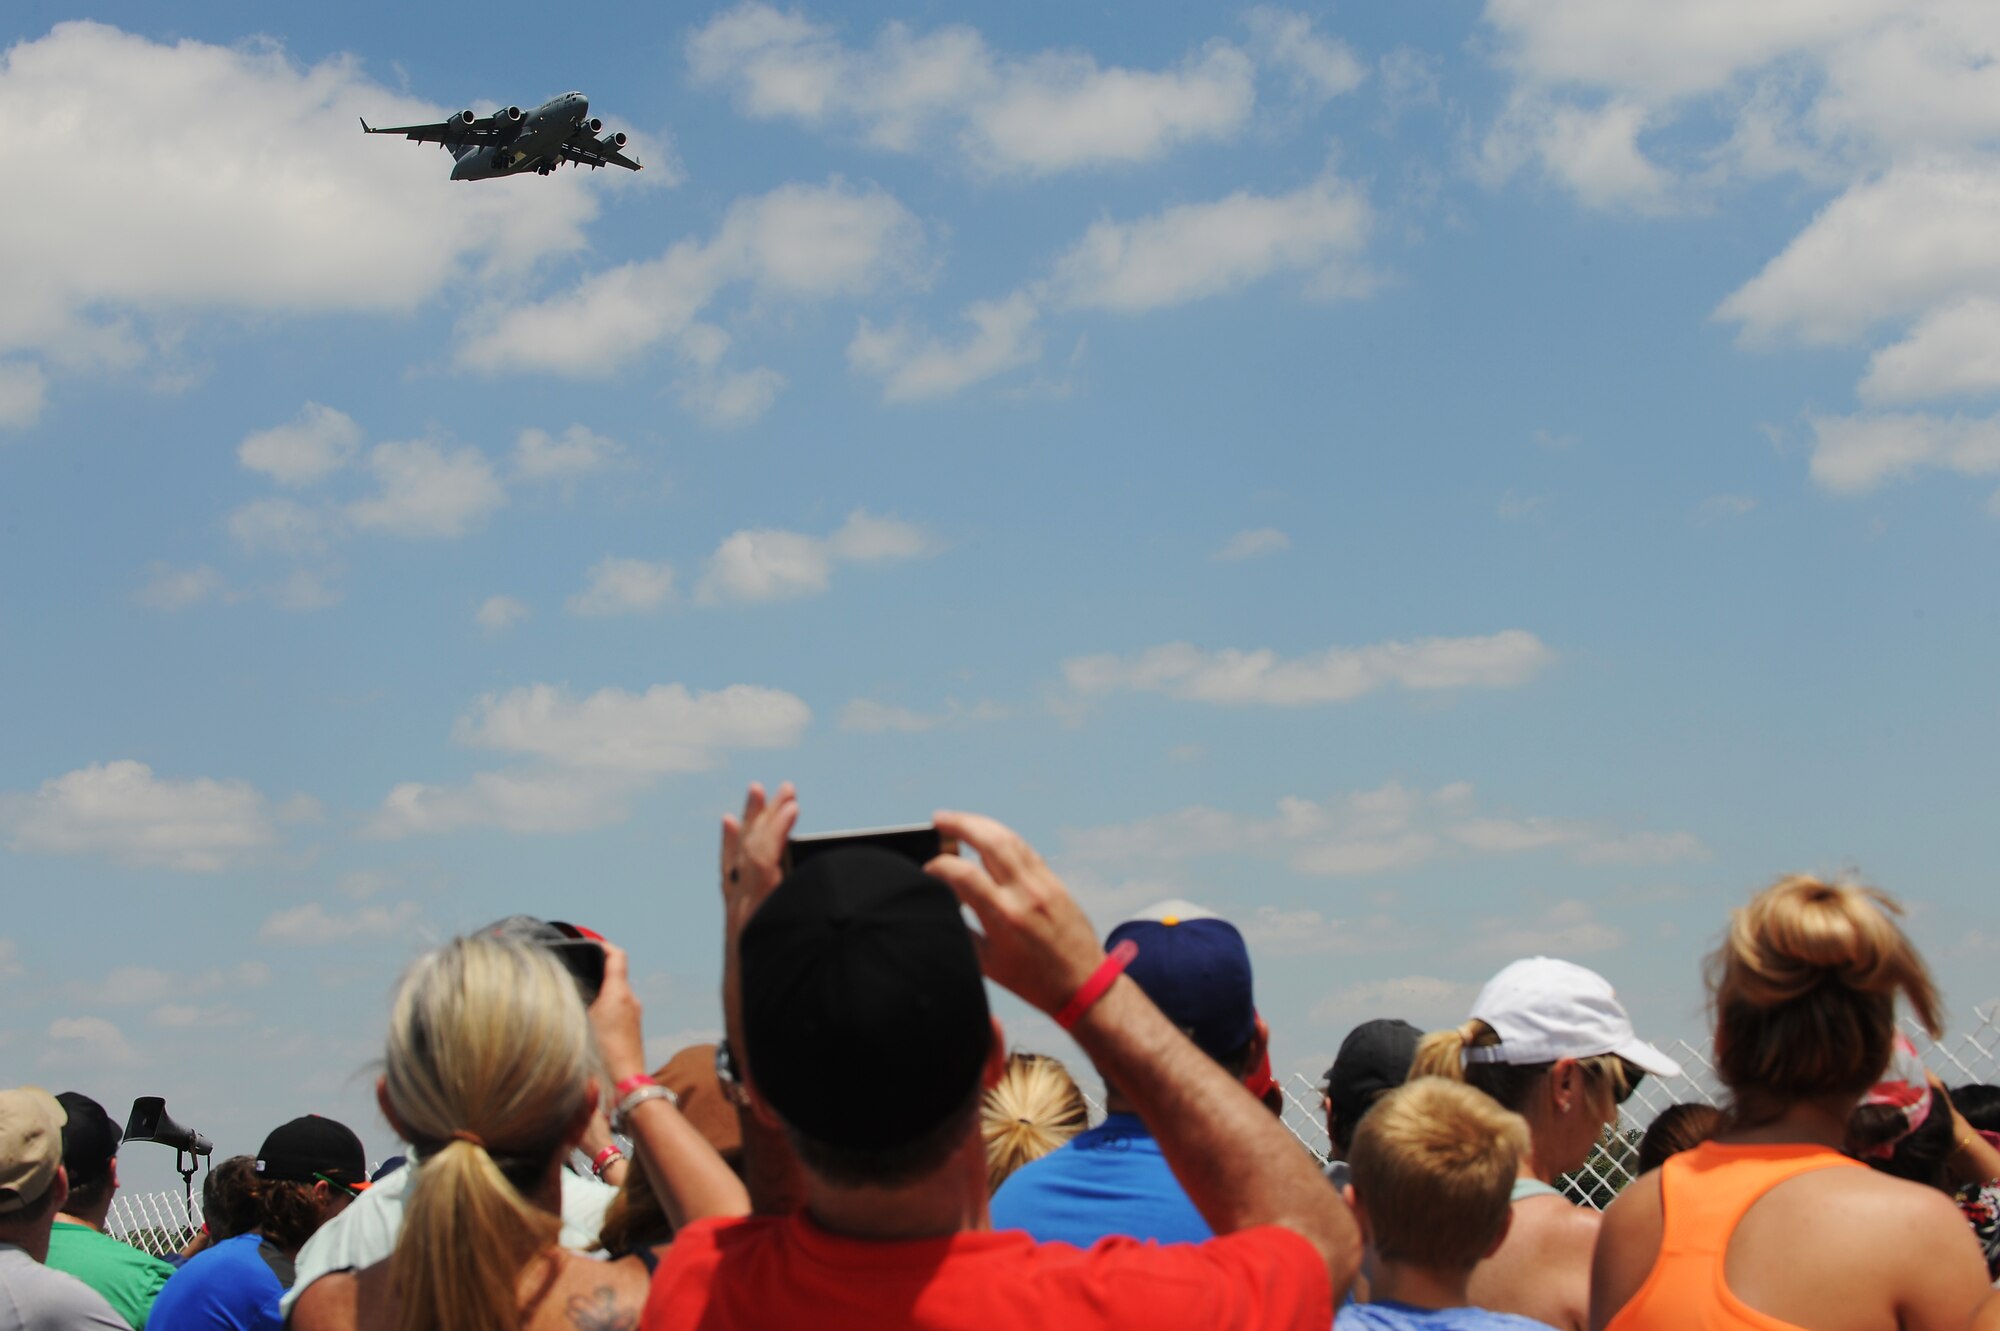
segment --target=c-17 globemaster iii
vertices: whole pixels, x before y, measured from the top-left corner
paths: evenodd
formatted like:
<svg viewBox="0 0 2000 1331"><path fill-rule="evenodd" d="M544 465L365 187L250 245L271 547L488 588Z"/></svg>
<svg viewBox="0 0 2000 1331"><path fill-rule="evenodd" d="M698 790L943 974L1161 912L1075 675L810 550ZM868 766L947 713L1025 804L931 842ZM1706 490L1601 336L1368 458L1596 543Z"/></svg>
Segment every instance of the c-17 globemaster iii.
<svg viewBox="0 0 2000 1331"><path fill-rule="evenodd" d="M534 172L546 176L564 161L593 167L615 165L637 171L642 165L621 153L628 140L623 132L605 133L602 120L588 116L588 99L575 90L554 98L529 113L514 105L482 118L468 108L442 123L388 128L370 127L364 118L361 126L369 134L400 134L413 141L438 142L457 159L450 177L455 180L476 180Z"/></svg>

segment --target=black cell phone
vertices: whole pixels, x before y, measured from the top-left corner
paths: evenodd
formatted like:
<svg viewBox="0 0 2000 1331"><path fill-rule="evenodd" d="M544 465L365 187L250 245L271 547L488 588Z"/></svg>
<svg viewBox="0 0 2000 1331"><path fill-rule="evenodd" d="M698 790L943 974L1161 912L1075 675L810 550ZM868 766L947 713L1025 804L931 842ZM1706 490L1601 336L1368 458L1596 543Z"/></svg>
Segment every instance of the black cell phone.
<svg viewBox="0 0 2000 1331"><path fill-rule="evenodd" d="M785 849L784 870L788 874L817 855L830 850L860 846L873 846L907 858L921 866L940 854L958 852L958 842L954 839L944 837L934 825L908 825L791 837Z"/></svg>

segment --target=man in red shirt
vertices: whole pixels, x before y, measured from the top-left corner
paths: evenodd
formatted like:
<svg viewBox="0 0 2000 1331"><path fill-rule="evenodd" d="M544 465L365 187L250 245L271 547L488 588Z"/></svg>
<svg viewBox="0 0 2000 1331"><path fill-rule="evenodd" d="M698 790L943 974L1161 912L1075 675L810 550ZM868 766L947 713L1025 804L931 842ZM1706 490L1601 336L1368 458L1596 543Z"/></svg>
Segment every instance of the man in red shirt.
<svg viewBox="0 0 2000 1331"><path fill-rule="evenodd" d="M1168 1022L1121 969L1063 885L1022 838L987 817L938 813L939 831L978 851L980 863L947 855L922 867L870 850L824 852L785 879L779 866L798 808L789 784L769 800L753 785L742 817L724 819L725 1016L751 1111L799 1152L805 1206L786 1215L743 1217L699 1201L709 1168L665 1097L622 1091L669 1211L684 1223L656 1273L641 1324L645 1331L810 1326L832 1331L884 1328L1048 1331L1052 1328L1326 1328L1356 1269L1360 1240L1351 1216L1308 1155L1252 1096ZM990 1230L977 1102L1005 1067L1005 1041L986 1008L984 975L1057 1018L1154 1127L1167 1160L1217 1237L1203 1243L1164 1246L1113 1237L1085 1250ZM643 1076L644 1054L622 954L613 951L596 1019L609 1071L622 1085ZM979 918L981 936L964 928L961 901Z"/></svg>

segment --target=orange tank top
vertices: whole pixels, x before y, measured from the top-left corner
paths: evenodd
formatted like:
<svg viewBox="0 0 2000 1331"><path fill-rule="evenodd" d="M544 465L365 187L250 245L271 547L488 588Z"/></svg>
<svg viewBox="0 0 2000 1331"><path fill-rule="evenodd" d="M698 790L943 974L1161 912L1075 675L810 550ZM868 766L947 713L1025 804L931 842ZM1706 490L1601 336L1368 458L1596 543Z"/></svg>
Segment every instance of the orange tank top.
<svg viewBox="0 0 2000 1331"><path fill-rule="evenodd" d="M1722 1145L1706 1143L1671 1157L1661 1168L1663 1230L1659 1253L1646 1281L1604 1331L1799 1331L1793 1325L1747 1306L1729 1289L1725 1277L1725 1256L1737 1225L1750 1208L1774 1187L1799 1175L1827 1168L1865 1166L1828 1148L1815 1145Z"/></svg>

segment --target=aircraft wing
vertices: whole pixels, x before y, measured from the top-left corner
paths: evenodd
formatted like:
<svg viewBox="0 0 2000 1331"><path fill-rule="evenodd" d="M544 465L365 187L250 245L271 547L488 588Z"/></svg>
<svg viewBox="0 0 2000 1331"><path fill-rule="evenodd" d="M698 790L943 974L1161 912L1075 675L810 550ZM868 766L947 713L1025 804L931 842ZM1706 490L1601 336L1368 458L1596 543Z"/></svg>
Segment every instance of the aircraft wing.
<svg viewBox="0 0 2000 1331"><path fill-rule="evenodd" d="M579 129L557 149L560 160L593 167L615 165L636 171L643 169L641 164L620 152L624 138L622 134L615 136L617 142L608 142L613 136L607 135L605 139L594 137L585 130Z"/></svg>
<svg viewBox="0 0 2000 1331"><path fill-rule="evenodd" d="M362 118L363 130L370 134L400 134L413 141L440 143L449 146L484 146L505 141L513 127L509 124L503 132L501 117L493 116L468 120L469 112L444 122L400 127L372 127Z"/></svg>

